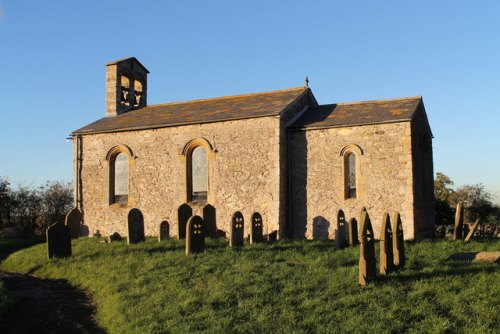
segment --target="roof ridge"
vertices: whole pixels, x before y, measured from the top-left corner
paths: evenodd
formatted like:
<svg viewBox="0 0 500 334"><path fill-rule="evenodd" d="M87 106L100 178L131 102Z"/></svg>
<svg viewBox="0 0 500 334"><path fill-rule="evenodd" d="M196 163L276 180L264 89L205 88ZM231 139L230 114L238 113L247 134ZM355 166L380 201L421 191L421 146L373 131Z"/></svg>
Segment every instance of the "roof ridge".
<svg viewBox="0 0 500 334"><path fill-rule="evenodd" d="M173 102L169 102L165 103L149 105L145 107L153 107L171 105L184 104L186 103L203 102L215 100L221 100L235 98L243 98L251 96L264 95L272 94L297 90L305 90L308 88L301 86L299 87L289 88L287 89L275 90L264 92L251 93L238 95L230 95L217 97L213 97L200 99L189 100Z"/></svg>
<svg viewBox="0 0 500 334"><path fill-rule="evenodd" d="M378 102L385 102L401 100L420 99L422 99L422 96L410 96L410 97L390 98L385 99L367 100L363 101L345 102L328 104L326 105L345 105L360 104Z"/></svg>

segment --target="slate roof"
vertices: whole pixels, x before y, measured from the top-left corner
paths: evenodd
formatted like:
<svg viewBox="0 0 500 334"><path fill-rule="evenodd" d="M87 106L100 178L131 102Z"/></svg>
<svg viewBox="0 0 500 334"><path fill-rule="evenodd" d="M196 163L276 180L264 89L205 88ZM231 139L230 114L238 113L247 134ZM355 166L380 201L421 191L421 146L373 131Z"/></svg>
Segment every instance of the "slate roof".
<svg viewBox="0 0 500 334"><path fill-rule="evenodd" d="M299 87L288 89L260 93L214 98L154 105L148 106L130 111L116 116L102 118L88 125L73 132L73 134L83 134L113 132L155 128L222 121L243 119L267 116L275 116L281 114L287 107L310 91L308 88Z"/></svg>
<svg viewBox="0 0 500 334"><path fill-rule="evenodd" d="M293 128L312 128L335 127L374 124L396 122L410 120L418 109L422 102L422 97L412 97L382 100L378 100L359 102L322 105L308 110L290 126Z"/></svg>

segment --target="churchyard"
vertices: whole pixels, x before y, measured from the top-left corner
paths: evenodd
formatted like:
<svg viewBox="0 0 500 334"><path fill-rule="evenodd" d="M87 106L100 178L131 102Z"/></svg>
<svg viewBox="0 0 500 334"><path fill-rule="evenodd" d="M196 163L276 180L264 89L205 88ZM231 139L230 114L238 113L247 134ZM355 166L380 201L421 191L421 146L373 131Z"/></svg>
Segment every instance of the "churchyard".
<svg viewBox="0 0 500 334"><path fill-rule="evenodd" d="M193 252L186 257L185 240L149 238L142 242L128 244L126 240L106 243L104 238L81 238L73 240L71 257L47 259L47 244L39 244L12 254L0 265L2 270L29 274L50 279L66 279L71 284L87 290L97 306L97 319L100 326L110 333L231 332L309 333L314 332L423 332L484 333L493 332L499 328L498 305L500 298L500 272L496 263L476 263L448 260L451 254L463 252L498 251L498 242L490 240L471 241L467 243L448 240L404 242L406 261L404 266L386 276L381 275L381 262L376 262L376 278L363 287L358 284L360 249L361 245L338 249L332 240L304 241L280 241L250 244L247 239L240 247L230 247L226 238L206 238L203 253ZM384 243L376 241L374 245L377 260L381 259L380 246Z"/></svg>

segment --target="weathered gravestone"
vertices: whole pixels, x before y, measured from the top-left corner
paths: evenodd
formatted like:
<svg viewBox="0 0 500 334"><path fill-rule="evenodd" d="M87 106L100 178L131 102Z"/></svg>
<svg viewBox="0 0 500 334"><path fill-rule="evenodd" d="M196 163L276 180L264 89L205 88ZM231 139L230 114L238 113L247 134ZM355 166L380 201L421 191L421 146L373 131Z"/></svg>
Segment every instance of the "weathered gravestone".
<svg viewBox="0 0 500 334"><path fill-rule="evenodd" d="M203 209L203 221L204 219L206 235L211 237L215 237L217 233L216 220L216 211L215 207L209 204L207 204Z"/></svg>
<svg viewBox="0 0 500 334"><path fill-rule="evenodd" d="M188 204L184 203L178 209L178 231L177 235L179 240L184 239L185 239L186 235L185 233L186 231L186 227L188 219L192 216L192 209Z"/></svg>
<svg viewBox="0 0 500 334"><path fill-rule="evenodd" d="M335 248L340 249L345 247L346 245L346 226L345 215L343 211L339 209L337 216L337 228L335 232Z"/></svg>
<svg viewBox="0 0 500 334"><path fill-rule="evenodd" d="M199 253L205 251L205 224L203 220L200 216L195 215L195 216L190 217L187 223L186 230L186 255L190 255L192 253Z"/></svg>
<svg viewBox="0 0 500 334"><path fill-rule="evenodd" d="M262 242L264 241L263 232L263 224L262 217L259 212L255 212L252 214L251 221L251 227L250 242L251 244L256 243Z"/></svg>
<svg viewBox="0 0 500 334"><path fill-rule="evenodd" d="M457 205L455 219L455 221L453 239L455 241L463 238L462 236L463 232L463 228L464 210L463 205L460 201Z"/></svg>
<svg viewBox="0 0 500 334"><path fill-rule="evenodd" d="M404 237L403 228L400 214L396 211L393 216L394 227L393 232L393 259L394 265L398 267L402 267L405 263Z"/></svg>
<svg viewBox="0 0 500 334"><path fill-rule="evenodd" d="M168 223L169 222L165 220L161 222L159 228L159 237L158 239L159 241L168 240L170 235L170 224Z"/></svg>
<svg viewBox="0 0 500 334"><path fill-rule="evenodd" d="M116 232L112 233L112 234L108 236L108 242L110 242L121 241L122 239L121 235L117 232Z"/></svg>
<svg viewBox="0 0 500 334"><path fill-rule="evenodd" d="M369 216L366 211L362 211L361 216L360 223L362 227L361 238L360 252L359 265L359 284L363 286L367 284L371 281L376 277L375 243L373 230Z"/></svg>
<svg viewBox="0 0 500 334"><path fill-rule="evenodd" d="M480 221L478 218L473 225L471 229L467 235L464 241L465 242L469 242L472 237L477 229L480 223Z"/></svg>
<svg viewBox="0 0 500 334"><path fill-rule="evenodd" d="M353 246L357 244L358 244L359 240L358 239L358 226L357 221L355 218L351 218L348 223L349 239L349 245Z"/></svg>
<svg viewBox="0 0 500 334"><path fill-rule="evenodd" d="M77 209L79 208L72 208L67 214L65 218L65 224L70 230L70 234L72 239L74 239L79 238L81 230L82 216L80 210Z"/></svg>
<svg viewBox="0 0 500 334"><path fill-rule="evenodd" d="M71 236L70 229L62 223L57 223L48 227L46 231L47 248L48 258L49 259L56 257L60 258L72 256L71 240Z"/></svg>
<svg viewBox="0 0 500 334"><path fill-rule="evenodd" d="M268 242L275 242L278 238L278 232L279 231L275 230L266 235L266 238Z"/></svg>
<svg viewBox="0 0 500 334"><path fill-rule="evenodd" d="M393 246L392 231L390 217L388 213L384 213L382 225L381 229L380 242L380 275L387 275L393 268Z"/></svg>
<svg viewBox="0 0 500 334"><path fill-rule="evenodd" d="M241 212L238 211L233 214L232 219L231 225L230 244L231 247L239 246L243 246L244 234L244 220L243 216Z"/></svg>
<svg viewBox="0 0 500 334"><path fill-rule="evenodd" d="M144 220L142 212L138 208L134 208L129 211L128 215L127 236L127 240L128 244L134 244L145 240L144 225Z"/></svg>

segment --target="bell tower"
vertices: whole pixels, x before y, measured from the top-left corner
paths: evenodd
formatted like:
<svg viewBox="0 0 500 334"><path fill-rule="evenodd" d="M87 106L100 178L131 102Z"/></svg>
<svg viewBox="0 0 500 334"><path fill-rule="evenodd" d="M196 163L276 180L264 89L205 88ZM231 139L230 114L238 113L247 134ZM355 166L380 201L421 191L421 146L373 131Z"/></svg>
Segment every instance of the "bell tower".
<svg viewBox="0 0 500 334"><path fill-rule="evenodd" d="M106 65L106 117L116 116L131 110L143 107L147 105L147 76L149 71L134 57L124 59L111 62Z"/></svg>

